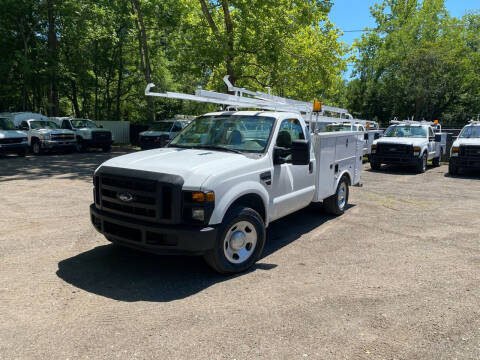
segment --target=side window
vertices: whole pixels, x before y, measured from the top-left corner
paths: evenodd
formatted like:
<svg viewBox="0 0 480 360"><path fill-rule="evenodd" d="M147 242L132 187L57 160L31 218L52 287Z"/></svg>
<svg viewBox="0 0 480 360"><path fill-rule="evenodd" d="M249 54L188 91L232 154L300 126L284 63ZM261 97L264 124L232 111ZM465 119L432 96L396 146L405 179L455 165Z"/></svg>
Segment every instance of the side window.
<svg viewBox="0 0 480 360"><path fill-rule="evenodd" d="M304 140L305 136L302 128L300 122L296 119L287 119L282 122L280 126L276 144L278 146L286 149L290 149L293 141L298 140Z"/></svg>
<svg viewBox="0 0 480 360"><path fill-rule="evenodd" d="M60 128L65 129L70 129L69 123L68 120L64 120L62 123L62 127Z"/></svg>
<svg viewBox="0 0 480 360"><path fill-rule="evenodd" d="M174 124L171 131L174 132L178 132L182 130L182 127L180 123L177 122L175 123Z"/></svg>
<svg viewBox="0 0 480 360"><path fill-rule="evenodd" d="M431 127L429 127L429 137L434 137L435 136L433 131Z"/></svg>

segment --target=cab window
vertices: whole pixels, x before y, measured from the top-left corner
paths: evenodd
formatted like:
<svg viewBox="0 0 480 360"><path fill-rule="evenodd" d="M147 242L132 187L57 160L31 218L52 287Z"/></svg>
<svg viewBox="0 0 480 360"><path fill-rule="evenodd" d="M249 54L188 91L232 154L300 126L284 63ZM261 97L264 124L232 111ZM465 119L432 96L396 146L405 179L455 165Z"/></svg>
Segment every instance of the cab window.
<svg viewBox="0 0 480 360"><path fill-rule="evenodd" d="M277 138L276 146L287 149L291 149L292 142L296 140L304 140L305 136L302 128L300 122L296 119L286 119L288 120L283 120L280 126L279 131Z"/></svg>
<svg viewBox="0 0 480 360"><path fill-rule="evenodd" d="M180 123L176 122L173 126L171 132L180 132L182 129L182 127Z"/></svg>
<svg viewBox="0 0 480 360"><path fill-rule="evenodd" d="M429 128L429 137L434 137L435 136L433 131L432 128Z"/></svg>
<svg viewBox="0 0 480 360"><path fill-rule="evenodd" d="M71 126L69 121L68 120L64 120L62 123L62 127L60 128L65 129L71 129Z"/></svg>

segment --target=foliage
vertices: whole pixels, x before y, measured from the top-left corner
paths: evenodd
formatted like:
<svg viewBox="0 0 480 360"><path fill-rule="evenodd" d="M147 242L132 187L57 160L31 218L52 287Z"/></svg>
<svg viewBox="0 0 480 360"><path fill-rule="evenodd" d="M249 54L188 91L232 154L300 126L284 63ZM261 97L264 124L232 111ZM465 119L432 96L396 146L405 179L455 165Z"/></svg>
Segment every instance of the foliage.
<svg viewBox="0 0 480 360"><path fill-rule="evenodd" d="M367 33L355 44L359 54L355 65L354 78L347 86L346 93L349 108L358 116L386 122L394 117L404 118L413 116L417 119L440 120L446 125L461 125L475 114L480 113L479 100L480 89L479 76L480 16L474 13L467 15L461 19L451 18L445 8L444 0L385 0L370 9L377 25L375 31Z"/></svg>

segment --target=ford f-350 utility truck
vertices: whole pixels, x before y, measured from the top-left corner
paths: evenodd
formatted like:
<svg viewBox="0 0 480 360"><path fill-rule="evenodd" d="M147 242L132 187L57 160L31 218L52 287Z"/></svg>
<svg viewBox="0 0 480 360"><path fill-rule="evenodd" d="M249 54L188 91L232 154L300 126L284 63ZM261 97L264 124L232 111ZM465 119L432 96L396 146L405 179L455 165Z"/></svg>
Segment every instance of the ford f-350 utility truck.
<svg viewBox="0 0 480 360"><path fill-rule="evenodd" d="M173 119L154 122L147 131L144 131L139 134L139 144L142 150L147 150L164 147L167 143L173 139L179 132L189 124L193 117L189 118L184 116L178 116Z"/></svg>
<svg viewBox="0 0 480 360"><path fill-rule="evenodd" d="M446 152L447 133L441 133L441 127L438 123L422 121L407 120L403 121L393 120L391 125L385 132L381 139L374 141L370 158L370 162L372 169L379 170L382 164L393 164L414 167L418 173L422 173L426 171L427 165L427 161L431 160L434 166L439 166L441 159Z"/></svg>
<svg viewBox="0 0 480 360"><path fill-rule="evenodd" d="M171 93L151 93L151 83L146 90L147 95L207 102L260 110L252 111L223 111L206 114L195 119L165 148L134 153L114 158L102 164L94 173L94 202L90 208L92 225L109 240L120 245L161 254L182 254L203 255L210 266L220 273L238 273L251 267L261 255L265 243L267 226L272 222L314 203L323 201L325 209L332 214L341 215L347 207L349 196L349 186L359 184L362 167L363 134L356 132L328 133L309 133L304 117L313 111L311 103L301 105L267 94L250 92L230 86L235 95L222 94L202 91L194 95Z"/></svg>
<svg viewBox="0 0 480 360"><path fill-rule="evenodd" d="M453 175L457 175L461 169L480 169L480 120L475 121L471 120L462 130L458 138L453 143L450 154L449 173Z"/></svg>
<svg viewBox="0 0 480 360"><path fill-rule="evenodd" d="M28 148L28 140L26 135L22 132L17 130L14 124L8 118L0 117L0 154L17 154L22 157L26 155Z"/></svg>

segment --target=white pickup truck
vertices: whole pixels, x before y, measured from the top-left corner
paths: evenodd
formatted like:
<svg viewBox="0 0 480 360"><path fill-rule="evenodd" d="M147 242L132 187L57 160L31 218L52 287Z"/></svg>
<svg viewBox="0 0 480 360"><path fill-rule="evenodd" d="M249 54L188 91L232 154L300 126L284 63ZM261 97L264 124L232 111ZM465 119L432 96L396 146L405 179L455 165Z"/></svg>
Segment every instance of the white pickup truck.
<svg viewBox="0 0 480 360"><path fill-rule="evenodd" d="M95 124L92 120L69 117L67 118L56 118L55 120L62 129L68 129L74 131L76 135L77 145L77 151L83 152L90 148L101 148L103 152L110 152L113 141L113 139L111 131L103 128Z"/></svg>
<svg viewBox="0 0 480 360"><path fill-rule="evenodd" d="M413 121L409 120L401 121L394 120L381 139L375 141L372 146L372 152L370 156L371 169L379 170L382 164L391 164L409 166L413 166L419 174L426 171L427 165L427 161L431 160L434 166L439 166L441 159L446 152L447 133L441 133L441 127L437 123L421 121Z"/></svg>
<svg viewBox="0 0 480 360"><path fill-rule="evenodd" d="M154 122L147 131L144 131L139 134L139 144L142 150L146 150L163 147L171 140L184 128L189 124L191 120L187 120L187 117L179 118L178 117L173 119Z"/></svg>
<svg viewBox="0 0 480 360"><path fill-rule="evenodd" d="M475 121L471 120L462 130L458 138L453 143L450 154L449 171L450 174L454 175L458 174L461 169L480 169L480 120Z"/></svg>
<svg viewBox="0 0 480 360"><path fill-rule="evenodd" d="M94 173L94 202L90 208L92 225L109 240L118 244L155 253L203 255L209 265L219 273L238 273L251 267L261 255L266 239L266 229L270 223L314 203L323 201L324 207L329 213L340 215L346 210L349 198L349 186L359 184L362 167L363 134L355 132L312 134L308 131L303 115L287 104L284 111L228 111L205 114L191 122L167 147L120 156L103 163ZM149 84L147 95L193 100L262 109L281 108L278 98L269 101L258 98L214 93L195 96L175 93L151 93Z"/></svg>
<svg viewBox="0 0 480 360"><path fill-rule="evenodd" d="M75 151L76 145L75 135L73 131L61 129L55 122L50 120L45 116L41 114L24 112L18 113L6 113L1 115L10 119L18 129L24 132L28 137L28 144L33 153L37 155L45 151L53 151L58 150Z"/></svg>
<svg viewBox="0 0 480 360"><path fill-rule="evenodd" d="M17 154L22 157L26 155L28 148L28 140L26 135L22 132L17 130L14 124L9 119L4 117L0 117L0 154Z"/></svg>

